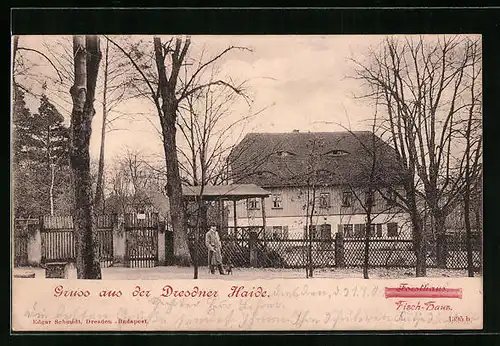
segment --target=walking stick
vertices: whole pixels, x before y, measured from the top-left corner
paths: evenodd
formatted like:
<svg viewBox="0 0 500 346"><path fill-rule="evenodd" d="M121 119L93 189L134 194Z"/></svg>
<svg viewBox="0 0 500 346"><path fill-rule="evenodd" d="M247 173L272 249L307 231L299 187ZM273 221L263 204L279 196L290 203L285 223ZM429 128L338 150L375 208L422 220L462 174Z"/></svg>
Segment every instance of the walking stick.
<svg viewBox="0 0 500 346"><path fill-rule="evenodd" d="M208 269L210 275L211 273L211 264L212 256L212 252L210 249L208 252Z"/></svg>

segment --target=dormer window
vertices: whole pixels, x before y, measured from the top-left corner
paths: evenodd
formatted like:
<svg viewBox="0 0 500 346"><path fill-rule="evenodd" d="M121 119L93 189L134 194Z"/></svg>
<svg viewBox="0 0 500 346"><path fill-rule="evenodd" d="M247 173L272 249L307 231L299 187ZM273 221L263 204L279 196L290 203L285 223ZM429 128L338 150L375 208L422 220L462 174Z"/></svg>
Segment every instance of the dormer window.
<svg viewBox="0 0 500 346"><path fill-rule="evenodd" d="M348 154L348 152L341 150L332 150L328 152L324 155L327 155L331 157L339 157L344 156Z"/></svg>
<svg viewBox="0 0 500 346"><path fill-rule="evenodd" d="M294 154L291 153L287 151L281 151L277 153L277 156L282 157L286 157L294 155Z"/></svg>

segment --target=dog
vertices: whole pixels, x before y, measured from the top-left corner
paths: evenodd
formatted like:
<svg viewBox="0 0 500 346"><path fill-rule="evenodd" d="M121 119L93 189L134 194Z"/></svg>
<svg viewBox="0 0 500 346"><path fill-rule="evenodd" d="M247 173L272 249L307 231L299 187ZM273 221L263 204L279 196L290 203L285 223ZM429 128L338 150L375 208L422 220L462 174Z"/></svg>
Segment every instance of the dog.
<svg viewBox="0 0 500 346"><path fill-rule="evenodd" d="M229 263L229 264L224 265L224 269L225 269L227 275L233 275L233 270L232 272L233 267L232 264Z"/></svg>

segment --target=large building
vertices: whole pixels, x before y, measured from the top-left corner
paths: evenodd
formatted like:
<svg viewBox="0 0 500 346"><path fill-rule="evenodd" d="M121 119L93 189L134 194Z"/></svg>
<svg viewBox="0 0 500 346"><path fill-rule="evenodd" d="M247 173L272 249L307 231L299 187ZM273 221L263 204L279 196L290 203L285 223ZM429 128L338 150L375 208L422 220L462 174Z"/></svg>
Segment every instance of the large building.
<svg viewBox="0 0 500 346"><path fill-rule="evenodd" d="M230 157L231 174L233 183L244 184L255 184L270 192L271 197L263 199L250 199L238 202L236 208L237 226L262 226L262 207L266 218L266 234L272 238L291 239L301 238L305 233L306 225L312 225L314 237L327 239L335 236L336 232L342 230L345 237L363 237L367 216L367 205L371 203L372 228L371 236L383 239L393 238L406 239L411 238L411 229L408 215L398 206L398 196L404 194L401 184L405 176L404 171L398 164L397 154L393 148L371 132L303 132L295 131L291 133L249 133L232 151ZM229 208L229 226L234 225L233 208ZM371 199L368 191L375 191Z"/></svg>

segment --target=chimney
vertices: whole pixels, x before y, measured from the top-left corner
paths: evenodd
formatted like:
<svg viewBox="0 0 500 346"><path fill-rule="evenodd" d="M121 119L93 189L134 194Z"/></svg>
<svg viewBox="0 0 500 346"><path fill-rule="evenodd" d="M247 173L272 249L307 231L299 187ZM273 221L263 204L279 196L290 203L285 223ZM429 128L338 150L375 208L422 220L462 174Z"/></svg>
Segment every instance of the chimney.
<svg viewBox="0 0 500 346"><path fill-rule="evenodd" d="M299 133L299 130L298 129L294 129L293 132L294 133Z"/></svg>

